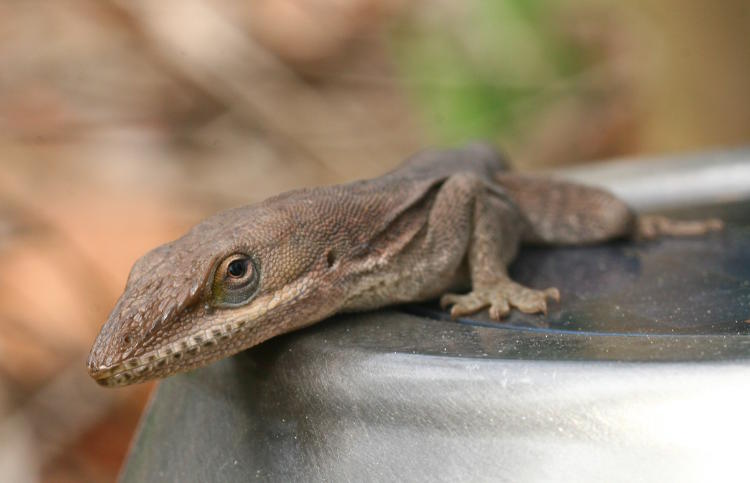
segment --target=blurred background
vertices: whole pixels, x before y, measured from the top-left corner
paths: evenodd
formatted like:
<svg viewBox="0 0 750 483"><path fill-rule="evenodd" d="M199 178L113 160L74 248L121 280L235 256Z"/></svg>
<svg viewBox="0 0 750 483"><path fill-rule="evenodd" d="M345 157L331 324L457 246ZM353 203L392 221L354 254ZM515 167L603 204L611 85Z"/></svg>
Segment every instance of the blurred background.
<svg viewBox="0 0 750 483"><path fill-rule="evenodd" d="M477 138L493 140L509 153L518 170L539 170L624 155L669 153L740 145L750 142L750 4L745 0L633 0L624 3L613 0L257 0L246 2L227 0L0 0L0 481L110 481L115 479L152 384L114 390L99 388L86 374L84 362L93 339L123 287L132 262L144 252L183 233L191 224L220 209L256 201L285 190L380 175L421 147L458 144Z"/></svg>

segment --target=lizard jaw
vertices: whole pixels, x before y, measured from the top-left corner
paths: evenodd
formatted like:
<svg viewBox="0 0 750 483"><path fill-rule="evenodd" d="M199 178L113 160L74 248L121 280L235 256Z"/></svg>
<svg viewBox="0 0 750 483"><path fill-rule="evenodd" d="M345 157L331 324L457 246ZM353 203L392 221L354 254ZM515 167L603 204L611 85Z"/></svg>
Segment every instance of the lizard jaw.
<svg viewBox="0 0 750 483"><path fill-rule="evenodd" d="M187 371L228 356L280 333L273 328L269 330L262 322L265 317L279 307L293 303L302 297L313 283L309 275L299 279L272 294L259 297L251 306L239 312L233 317L221 322L217 320L207 329L198 330L180 339L160 346L143 354L120 361L110 366L89 361L89 374L98 384L108 387L124 386ZM229 350L222 350L229 339L233 341ZM315 320L320 320L324 316L316 316ZM284 327L277 324L276 329ZM239 345L238 340L245 341Z"/></svg>
<svg viewBox="0 0 750 483"><path fill-rule="evenodd" d="M89 374L100 385L108 387L124 386L189 370L209 362L212 355L219 357L226 355L216 350L219 345L233 337L238 337L238 333L244 329L246 324L244 320L228 323L206 330L201 330L174 342L168 344L160 348L109 366L103 365L96 367L89 367Z"/></svg>

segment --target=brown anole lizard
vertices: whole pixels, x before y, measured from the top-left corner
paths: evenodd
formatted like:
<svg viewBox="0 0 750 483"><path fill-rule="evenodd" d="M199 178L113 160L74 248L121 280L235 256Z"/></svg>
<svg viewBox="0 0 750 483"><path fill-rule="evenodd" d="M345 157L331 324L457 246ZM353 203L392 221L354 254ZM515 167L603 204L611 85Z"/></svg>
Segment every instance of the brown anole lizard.
<svg viewBox="0 0 750 483"><path fill-rule="evenodd" d="M310 325L336 313L367 310L389 305L438 298L454 317L471 314L487 308L492 319L500 320L514 308L527 313L547 313L547 299L560 300L557 288L534 289L516 284L506 270L522 243L590 245L622 236L651 238L661 235L695 235L722 228L720 220L676 221L661 217L638 217L626 204L603 190L548 178L510 174L503 158L489 146L475 144L458 150L428 150L409 158L400 168L373 180L288 192L257 204L218 213L192 228L187 234L144 255L133 267L123 293L100 332L88 357L88 373L104 386L125 385L192 369L231 355L280 334Z"/></svg>

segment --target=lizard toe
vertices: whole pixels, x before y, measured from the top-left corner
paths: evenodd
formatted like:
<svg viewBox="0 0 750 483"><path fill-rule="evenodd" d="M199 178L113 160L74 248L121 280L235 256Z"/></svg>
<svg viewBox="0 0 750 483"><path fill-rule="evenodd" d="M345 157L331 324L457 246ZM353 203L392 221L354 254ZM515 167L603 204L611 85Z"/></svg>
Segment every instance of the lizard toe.
<svg viewBox="0 0 750 483"><path fill-rule="evenodd" d="M473 314L480 311L490 304L484 299L469 294L466 299L454 305L451 310L451 317L455 318L461 316Z"/></svg>
<svg viewBox="0 0 750 483"><path fill-rule="evenodd" d="M479 293L475 292L471 292L465 295L447 294L441 298L441 305L444 308L452 304L451 313L451 317L454 318L465 315L469 315L477 312L490 305L489 301Z"/></svg>
<svg viewBox="0 0 750 483"><path fill-rule="evenodd" d="M554 300L554 301L559 303L560 301L560 294L559 290L555 287L549 287L543 291L545 295L545 297Z"/></svg>
<svg viewBox="0 0 750 483"><path fill-rule="evenodd" d="M542 290L536 290L523 287L519 287L520 289L515 293L511 303L522 312L530 314L539 313L547 314L547 298L552 299L559 302L560 295L558 290L553 287Z"/></svg>
<svg viewBox="0 0 750 483"><path fill-rule="evenodd" d="M522 301L518 301L515 305L521 312L528 314L532 314L541 313L547 316L547 306L546 299L542 298L537 298L533 299L527 299Z"/></svg>
<svg viewBox="0 0 750 483"><path fill-rule="evenodd" d="M439 304L442 309L445 309L452 305L458 303L462 295L451 293L445 293L440 299Z"/></svg>
<svg viewBox="0 0 750 483"><path fill-rule="evenodd" d="M492 319L498 321L505 317L509 315L511 308L509 301L504 297L495 297L490 307L489 314Z"/></svg>
<svg viewBox="0 0 750 483"><path fill-rule="evenodd" d="M719 231L723 229L725 225L723 221L715 218L699 220L676 220L658 215L648 215L639 218L636 228L636 237L647 240L657 238L661 236L693 236L704 235L710 232Z"/></svg>

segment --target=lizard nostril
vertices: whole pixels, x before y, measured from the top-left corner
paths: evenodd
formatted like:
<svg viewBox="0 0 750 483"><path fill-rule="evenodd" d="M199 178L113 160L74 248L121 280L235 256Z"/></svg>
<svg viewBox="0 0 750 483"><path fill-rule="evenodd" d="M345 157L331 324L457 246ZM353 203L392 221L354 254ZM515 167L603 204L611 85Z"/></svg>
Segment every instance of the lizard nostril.
<svg viewBox="0 0 750 483"><path fill-rule="evenodd" d="M132 341L132 336L129 334L125 334L122 338L123 342L126 344L130 344Z"/></svg>

